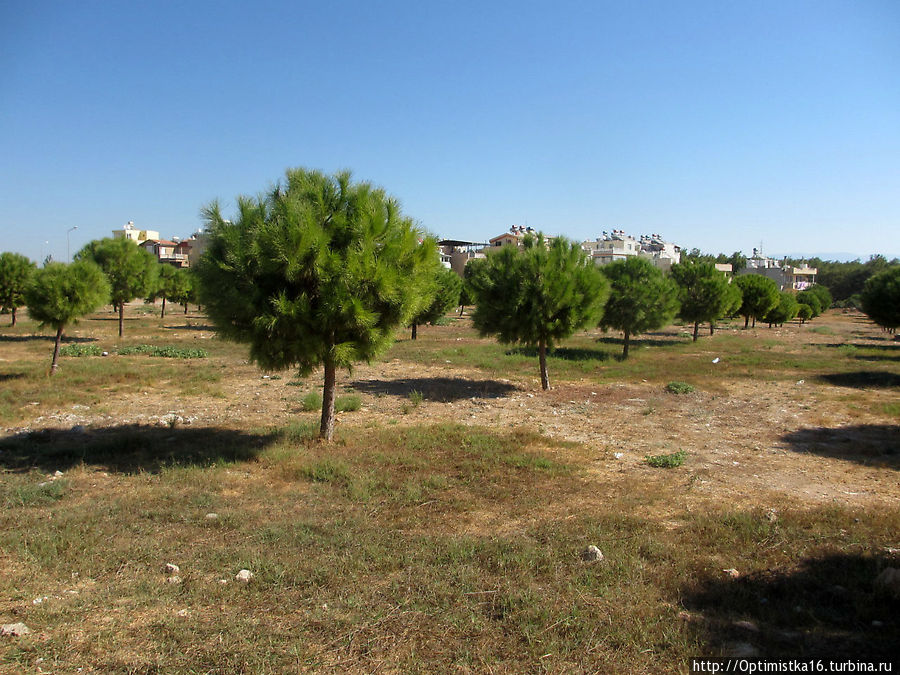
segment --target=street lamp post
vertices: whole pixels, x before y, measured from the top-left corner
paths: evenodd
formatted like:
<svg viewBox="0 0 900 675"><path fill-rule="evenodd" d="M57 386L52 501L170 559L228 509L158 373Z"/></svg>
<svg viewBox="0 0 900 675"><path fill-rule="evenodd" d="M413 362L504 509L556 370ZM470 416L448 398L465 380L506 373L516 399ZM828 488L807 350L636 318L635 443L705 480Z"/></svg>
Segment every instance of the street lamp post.
<svg viewBox="0 0 900 675"><path fill-rule="evenodd" d="M71 262L70 248L69 241L69 236L71 232L78 229L78 226L74 226L68 229L67 232L67 262Z"/></svg>

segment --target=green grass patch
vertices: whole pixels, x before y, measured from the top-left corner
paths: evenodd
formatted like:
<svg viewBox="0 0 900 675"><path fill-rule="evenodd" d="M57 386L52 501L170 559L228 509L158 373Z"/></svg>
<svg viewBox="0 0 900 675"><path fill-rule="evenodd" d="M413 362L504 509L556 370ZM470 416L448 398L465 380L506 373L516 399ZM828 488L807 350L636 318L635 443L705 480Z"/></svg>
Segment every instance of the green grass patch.
<svg viewBox="0 0 900 675"><path fill-rule="evenodd" d="M674 468L682 466L687 456L685 451L681 450L673 453L648 456L645 457L645 462L652 467L659 468Z"/></svg>
<svg viewBox="0 0 900 675"><path fill-rule="evenodd" d="M672 381L667 384L665 388L666 392L674 394L687 394L695 391L695 387L688 383L680 381Z"/></svg>
<svg viewBox="0 0 900 675"><path fill-rule="evenodd" d="M72 357L97 356L101 356L103 351L99 346L90 344L82 344L77 343L62 346L59 353L61 356Z"/></svg>
<svg viewBox="0 0 900 675"><path fill-rule="evenodd" d="M188 348L173 346L160 346L145 344L131 346L121 347L117 350L118 354L123 356L132 355L146 355L154 357L186 359L207 358L209 354L205 349L197 348Z"/></svg>

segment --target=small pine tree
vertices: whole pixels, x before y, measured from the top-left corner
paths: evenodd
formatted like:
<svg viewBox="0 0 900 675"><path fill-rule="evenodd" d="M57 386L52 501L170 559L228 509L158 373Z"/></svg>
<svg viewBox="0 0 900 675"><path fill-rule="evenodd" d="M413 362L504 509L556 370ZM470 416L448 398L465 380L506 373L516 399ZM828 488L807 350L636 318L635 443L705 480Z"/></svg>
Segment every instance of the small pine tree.
<svg viewBox="0 0 900 675"><path fill-rule="evenodd" d="M875 323L892 333L900 326L900 267L894 267L877 274L867 280L861 294L861 309Z"/></svg>
<svg viewBox="0 0 900 675"><path fill-rule="evenodd" d="M611 328L624 331L623 358L628 358L630 341L632 336L663 327L671 322L679 308L676 285L649 261L644 258L633 256L625 260L613 262L601 268L604 274L610 281L610 294L600 326L605 330Z"/></svg>
<svg viewBox="0 0 900 675"><path fill-rule="evenodd" d="M17 319L17 308L25 304L24 293L30 279L36 268L35 264L26 257L20 254L11 252L2 252L0 256L0 308L11 312L11 325L15 327Z"/></svg>
<svg viewBox="0 0 900 675"><path fill-rule="evenodd" d="M577 330L598 320L608 293L608 283L587 258L580 246L563 238L556 238L548 245L540 234L538 237L525 236L523 248L506 246L495 252L490 252L484 260L473 261L468 281L475 297L476 305L472 322L481 335L496 335L499 341L506 344L518 343L538 349L542 389L550 389L546 358L547 352L560 340L571 335Z"/></svg>
<svg viewBox="0 0 900 675"><path fill-rule="evenodd" d="M118 313L118 333L121 338L124 333L124 305L138 297L145 297L155 286L159 268L159 264L154 256L131 240L123 238L106 238L90 242L75 255L76 260L90 260L99 266L109 281L111 300Z"/></svg>
<svg viewBox="0 0 900 675"><path fill-rule="evenodd" d="M200 296L208 315L224 338L250 344L250 358L267 371L296 367L305 376L321 365L325 368L320 436L329 441L333 436L336 371L376 357L392 343L396 328L408 324L430 298L423 295L431 262L438 254L435 240L425 237L401 211L397 201L367 183L353 183L348 171L329 176L317 171L289 169L284 182L257 198L238 197L238 214L233 222L224 219L217 202L204 209L211 240L197 268Z"/></svg>
<svg viewBox="0 0 900 675"><path fill-rule="evenodd" d="M745 318L745 329L749 326L751 318L754 328L757 319L761 319L778 304L780 292L778 286L772 279L758 274L751 273L736 277L734 282L741 289L742 297L742 303L737 313Z"/></svg>
<svg viewBox="0 0 900 675"><path fill-rule="evenodd" d="M722 272L718 271L712 263L682 263L671 266L671 277L678 287L679 315L683 320L693 323L693 341L697 341L700 323L708 322L712 323L724 316L731 306L731 297L728 280Z"/></svg>
<svg viewBox="0 0 900 675"><path fill-rule="evenodd" d="M80 261L69 265L58 263L50 263L43 268L36 270L25 293L25 298L30 316L43 327L48 325L56 329L56 334L50 374L56 374L60 344L66 326L76 322L82 316L95 310L109 300L110 286L104 274L98 266L88 261Z"/></svg>
<svg viewBox="0 0 900 675"><path fill-rule="evenodd" d="M779 300L777 305L767 313L763 320L768 324L770 328L774 325L780 326L796 317L799 309L799 305L794 294L787 291L782 291L779 296Z"/></svg>

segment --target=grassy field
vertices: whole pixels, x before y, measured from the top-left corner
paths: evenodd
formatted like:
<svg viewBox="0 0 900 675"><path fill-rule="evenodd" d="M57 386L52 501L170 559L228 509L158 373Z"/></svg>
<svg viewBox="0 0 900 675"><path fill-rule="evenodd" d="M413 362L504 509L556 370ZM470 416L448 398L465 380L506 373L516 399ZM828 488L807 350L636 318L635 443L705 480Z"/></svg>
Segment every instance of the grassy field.
<svg viewBox="0 0 900 675"><path fill-rule="evenodd" d="M109 356L67 356L53 380L47 378L52 342L28 321L0 329L0 506L0 622L28 624L30 635L0 638L0 672L127 673L441 672L686 673L689 656L751 652L765 657L891 658L900 639L895 600L872 584L884 567L900 567L899 344L857 315L829 314L804 327L724 331L693 344L679 326L638 340L631 359L621 362L619 336L591 331L564 343L549 359L553 392L540 392L535 354L477 337L466 320L420 329L418 341L401 340L379 361L342 379L345 404L333 445L315 440L317 379L262 373L246 362L246 349L218 341L199 313L160 319L132 306L121 343L111 314L97 314L73 329L70 344L95 345ZM602 549L603 561L581 559L589 544ZM647 462L645 458L680 453L680 461ZM242 568L254 573L249 584L234 580Z"/></svg>

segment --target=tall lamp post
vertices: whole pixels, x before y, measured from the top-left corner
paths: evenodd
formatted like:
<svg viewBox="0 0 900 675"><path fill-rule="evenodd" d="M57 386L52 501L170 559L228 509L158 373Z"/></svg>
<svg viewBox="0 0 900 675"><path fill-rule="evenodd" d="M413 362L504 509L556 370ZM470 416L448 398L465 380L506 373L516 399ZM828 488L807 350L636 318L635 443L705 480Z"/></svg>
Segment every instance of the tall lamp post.
<svg viewBox="0 0 900 675"><path fill-rule="evenodd" d="M67 232L67 262L71 262L70 248L69 241L69 236L71 232L78 229L78 226L74 226L68 229Z"/></svg>

